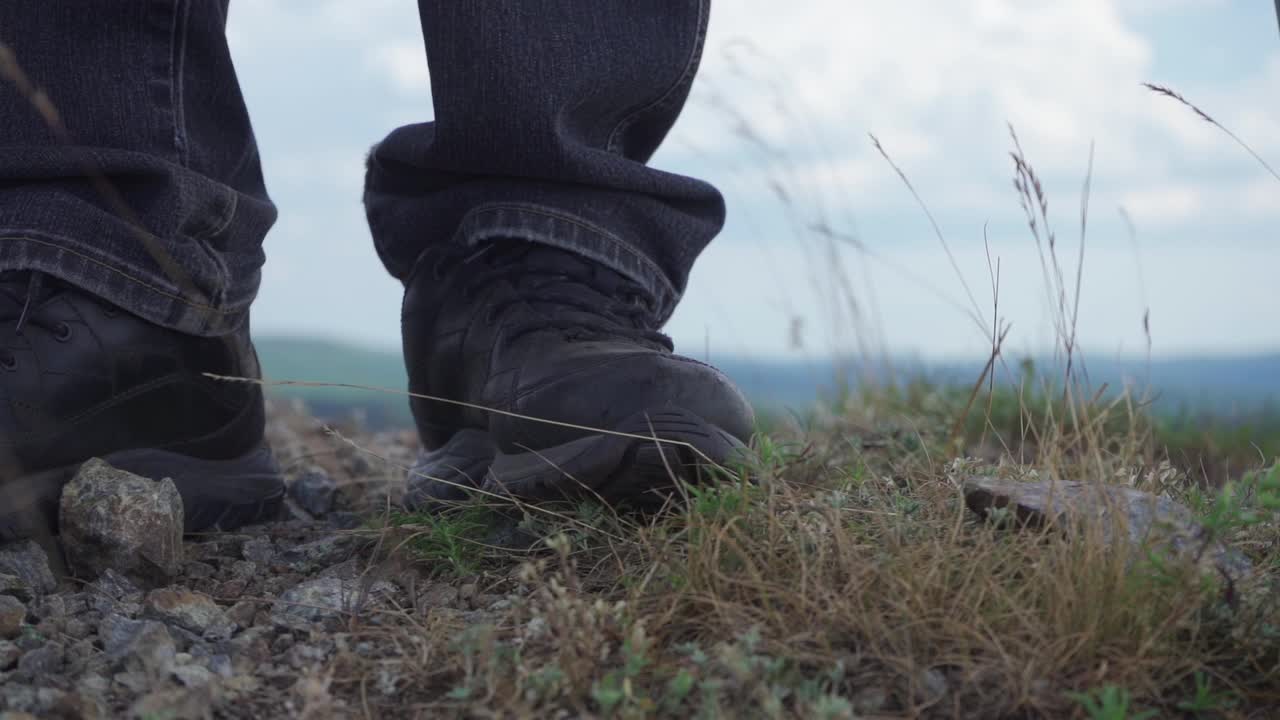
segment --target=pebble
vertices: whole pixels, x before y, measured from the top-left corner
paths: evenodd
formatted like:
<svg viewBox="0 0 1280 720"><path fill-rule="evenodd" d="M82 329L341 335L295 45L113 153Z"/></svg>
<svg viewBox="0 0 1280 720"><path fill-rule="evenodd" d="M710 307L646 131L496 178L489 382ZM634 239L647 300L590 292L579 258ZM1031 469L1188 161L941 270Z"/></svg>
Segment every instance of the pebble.
<svg viewBox="0 0 1280 720"><path fill-rule="evenodd" d="M48 593L54 592L57 588L57 582L50 568L47 554L39 544L31 540L0 545L0 573L18 578L22 586L5 594L18 595L24 592L29 595Z"/></svg>
<svg viewBox="0 0 1280 720"><path fill-rule="evenodd" d="M327 514L333 507L337 484L325 470L317 466L310 466L296 476L289 488L290 495L304 510L315 516L321 516Z"/></svg>
<svg viewBox="0 0 1280 720"><path fill-rule="evenodd" d="M199 636L214 638L229 638L233 627L223 609L206 595L179 587L154 590L147 594L144 603L143 616L155 619L191 632Z"/></svg>
<svg viewBox="0 0 1280 720"><path fill-rule="evenodd" d="M8 640L18 636L27 617L27 607L15 597L5 595L0 597L0 640Z"/></svg>

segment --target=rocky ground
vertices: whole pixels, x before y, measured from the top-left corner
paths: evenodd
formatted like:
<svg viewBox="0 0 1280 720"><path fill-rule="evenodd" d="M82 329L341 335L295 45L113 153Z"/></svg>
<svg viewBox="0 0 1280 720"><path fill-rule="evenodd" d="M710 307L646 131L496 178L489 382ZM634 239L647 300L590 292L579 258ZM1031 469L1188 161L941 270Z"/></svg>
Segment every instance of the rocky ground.
<svg viewBox="0 0 1280 720"><path fill-rule="evenodd" d="M62 493L62 536L0 545L0 720L28 718L490 717L1083 717L1082 691L1127 707L1130 695L1175 717L1275 718L1280 618L1280 548L1273 514L1240 521L1262 491L1208 501L1165 464L1103 483L1093 481L1101 456L1073 481L1047 482L1026 467L974 458L934 463L941 446L894 445L893 436L841 421L788 442L760 437L753 482L698 492L680 512L635 523L583 504L550 521L512 524L490 507L461 507L447 520L395 511L417 443L411 430L370 434L357 425L327 428L291 402L271 406L268 434L290 484L285 519L228 533L184 536L180 499L171 481L132 477L98 462L87 463Z"/></svg>
<svg viewBox="0 0 1280 720"><path fill-rule="evenodd" d="M416 450L412 432L337 436L292 406L274 407L268 434L291 483L286 520L203 537L183 537L172 484L117 477L109 467L86 467L63 495L64 523L80 532L63 533L68 567L55 540L29 541L0 547L0 711L6 720L30 716L80 718L117 717L161 718L254 717L346 715L344 702L330 695L323 671L341 654L372 655L385 651L351 630L379 627L381 615L400 616L428 606L461 616L502 598L480 596L474 588L427 583L418 571L373 562L378 538L364 529L365 519L383 514L403 489L403 467ZM392 665L366 691L379 698L396 694L398 679Z"/></svg>

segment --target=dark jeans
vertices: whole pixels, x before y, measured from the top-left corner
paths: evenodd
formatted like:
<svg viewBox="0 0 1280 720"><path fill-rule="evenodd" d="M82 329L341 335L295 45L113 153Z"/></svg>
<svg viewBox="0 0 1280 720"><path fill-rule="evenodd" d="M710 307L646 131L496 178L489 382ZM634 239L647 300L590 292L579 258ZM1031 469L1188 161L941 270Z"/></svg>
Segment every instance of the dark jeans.
<svg viewBox="0 0 1280 720"><path fill-rule="evenodd" d="M653 295L661 323L675 307L695 258L721 227L724 203L714 187L644 165L675 121L689 91L705 36L710 0L420 0L436 120L399 128L374 147L369 159L364 200L375 246L388 271L403 280L423 248L434 243L477 243L498 237L549 243L590 257L636 280ZM0 80L0 269L34 269L69 281L157 323L194 334L219 335L243 324L260 282L262 241L277 215L264 186L259 157L224 36L228 0L5 0L0 3L0 35L32 82L44 88L67 128L70 143L61 140L11 82ZM119 198L103 191L104 177Z"/></svg>

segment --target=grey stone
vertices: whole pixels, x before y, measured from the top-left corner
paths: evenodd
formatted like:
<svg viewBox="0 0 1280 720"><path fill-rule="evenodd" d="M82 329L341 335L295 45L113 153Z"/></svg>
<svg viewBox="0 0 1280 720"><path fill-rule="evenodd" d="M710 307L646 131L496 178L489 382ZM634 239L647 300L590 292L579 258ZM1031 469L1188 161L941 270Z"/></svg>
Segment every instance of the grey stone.
<svg viewBox="0 0 1280 720"><path fill-rule="evenodd" d="M189 665L180 665L172 669L171 673L177 681L185 687L200 687L209 684L215 677L213 673L208 669L199 665Z"/></svg>
<svg viewBox="0 0 1280 720"><path fill-rule="evenodd" d="M289 487L289 492L292 498L305 510L315 516L320 516L329 512L333 506L337 484L324 469L312 465L297 475Z"/></svg>
<svg viewBox="0 0 1280 720"><path fill-rule="evenodd" d="M0 639L11 639L18 636L27 617L27 607L17 599L11 596L0 596Z"/></svg>
<svg viewBox="0 0 1280 720"><path fill-rule="evenodd" d="M26 581L16 575L7 573L0 572L0 595L7 595L15 597L19 600L25 602L31 600L34 595L32 588Z"/></svg>
<svg viewBox="0 0 1280 720"><path fill-rule="evenodd" d="M258 609L258 603L253 601L245 600L236 602L226 613L228 619L235 623L239 628L244 629L251 626Z"/></svg>
<svg viewBox="0 0 1280 720"><path fill-rule="evenodd" d="M123 650L122 660L125 668L130 671L147 673L153 677L166 671L172 666L176 650L174 642L168 630L164 625L154 622L144 622L142 628L133 636L128 644Z"/></svg>
<svg viewBox="0 0 1280 720"><path fill-rule="evenodd" d="M298 572L310 572L316 569L334 564L351 556L355 546L355 538L348 535L333 535L289 548L280 554L277 561Z"/></svg>
<svg viewBox="0 0 1280 720"><path fill-rule="evenodd" d="M42 547L33 540L20 541L0 546L0 573L15 576L35 594L54 592L57 588L57 581L50 569L48 556Z"/></svg>
<svg viewBox="0 0 1280 720"><path fill-rule="evenodd" d="M6 640L0 640L0 672L6 671L14 667L22 654L22 650L14 643Z"/></svg>
<svg viewBox="0 0 1280 720"><path fill-rule="evenodd" d="M110 689L110 683L108 679L96 673L87 673L79 678L76 684L77 691L86 694L94 694L99 695L104 694Z"/></svg>
<svg viewBox="0 0 1280 720"><path fill-rule="evenodd" d="M361 612L394 592L394 586L384 581L376 581L366 588L362 582L334 577L325 577L304 582L283 593L274 604L270 613L273 622L279 626L302 631L334 627L341 624L347 616Z"/></svg>
<svg viewBox="0 0 1280 720"><path fill-rule="evenodd" d="M2 683L0 687L0 708L7 708L11 713L30 713L35 716L46 717L65 700L66 693L55 688L41 687L16 683Z"/></svg>
<svg viewBox="0 0 1280 720"><path fill-rule="evenodd" d="M974 512L984 517L1001 508L1022 524L1043 525L1051 521L1076 532L1094 530L1105 543L1115 542L1117 530L1124 531L1123 540L1133 547L1163 549L1169 557L1197 561L1206 573L1224 576L1235 584L1253 576L1253 565L1245 556L1210 537L1189 509L1168 498L1118 485L1061 481L1027 482L988 477L972 477L963 481L966 504Z"/></svg>
<svg viewBox="0 0 1280 720"><path fill-rule="evenodd" d="M141 590L130 580L113 569L106 569L90 586L95 591L117 600L123 600L141 594Z"/></svg>
<svg viewBox="0 0 1280 720"><path fill-rule="evenodd" d="M32 679L41 679L58 672L62 669L65 658L64 648L56 642L49 642L41 647L24 653L18 660L18 673Z"/></svg>
<svg viewBox="0 0 1280 720"><path fill-rule="evenodd" d="M211 565L207 563L198 561L188 561L184 567L184 571L187 578L194 579L203 579L211 577L215 574L215 568Z"/></svg>
<svg viewBox="0 0 1280 720"><path fill-rule="evenodd" d="M128 717L143 720L162 717L168 720L208 720L215 716L216 699L210 686L205 685L197 687L154 690L137 700L129 709Z"/></svg>
<svg viewBox="0 0 1280 720"><path fill-rule="evenodd" d="M65 598L61 595L49 595L41 598L31 604L30 608L32 616L42 621L66 619L67 611Z"/></svg>
<svg viewBox="0 0 1280 720"><path fill-rule="evenodd" d="M87 620L80 618L70 618L65 625L63 631L66 635L74 639L81 639L89 637L93 632L93 628Z"/></svg>
<svg viewBox="0 0 1280 720"><path fill-rule="evenodd" d="M244 542L241 548L241 554L244 559L256 565L261 564L269 564L275 555L274 547L269 539L260 537Z"/></svg>
<svg viewBox="0 0 1280 720"><path fill-rule="evenodd" d="M231 633L231 623L222 608L206 595L181 588L167 588L150 591L145 598L142 616L156 619L191 632L202 637L229 637Z"/></svg>
<svg viewBox="0 0 1280 720"><path fill-rule="evenodd" d="M172 635L164 624L148 620L132 620L118 615L105 617L99 628L99 636L108 659L114 667L121 668L129 672L137 672L153 676L167 670L173 662L177 651Z"/></svg>
<svg viewBox="0 0 1280 720"><path fill-rule="evenodd" d="M183 503L173 481L166 478L158 482L116 469L95 458L84 464L63 490L60 507L61 538L74 574L94 578L111 568L141 584L160 584L180 573L183 557Z"/></svg>

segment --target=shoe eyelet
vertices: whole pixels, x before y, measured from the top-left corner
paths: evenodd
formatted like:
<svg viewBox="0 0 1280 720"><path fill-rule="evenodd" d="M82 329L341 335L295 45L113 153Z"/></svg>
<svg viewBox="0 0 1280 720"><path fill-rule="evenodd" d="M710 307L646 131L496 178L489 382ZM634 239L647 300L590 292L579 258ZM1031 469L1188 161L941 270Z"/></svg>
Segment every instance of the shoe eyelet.
<svg viewBox="0 0 1280 720"><path fill-rule="evenodd" d="M65 343L71 340L73 333L71 326L64 322L60 322L54 327L55 332L54 336L55 340L61 343Z"/></svg>
<svg viewBox="0 0 1280 720"><path fill-rule="evenodd" d="M0 369L11 372L16 370L17 366L17 359L12 356L7 356L3 357L0 357Z"/></svg>

